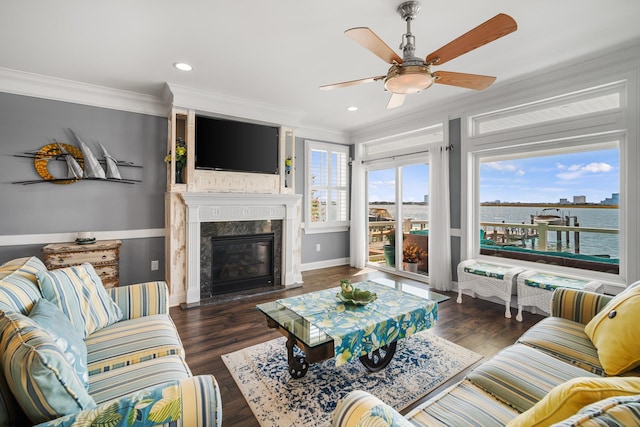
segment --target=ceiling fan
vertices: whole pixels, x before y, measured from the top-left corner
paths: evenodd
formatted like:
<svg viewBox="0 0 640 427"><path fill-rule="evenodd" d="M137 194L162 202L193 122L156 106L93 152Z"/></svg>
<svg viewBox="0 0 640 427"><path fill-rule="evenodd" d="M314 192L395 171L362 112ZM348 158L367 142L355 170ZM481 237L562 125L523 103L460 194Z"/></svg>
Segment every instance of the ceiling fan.
<svg viewBox="0 0 640 427"><path fill-rule="evenodd" d="M431 71L431 65L441 65L459 56L500 38L516 30L517 25L514 19L505 14L499 14L428 55L425 60L415 56L415 38L411 32L411 23L420 9L420 3L416 1L406 1L398 6L397 11L406 22L407 30L403 35L400 47L403 53L403 59L397 54L369 28L365 27L352 28L345 31L346 35L391 65L386 75L383 75L321 86L320 89L326 90L383 80L385 89L393 94L387 105L388 109L397 107L403 104L406 95L418 93L436 83L478 90L484 89L493 83L497 77L444 71Z"/></svg>

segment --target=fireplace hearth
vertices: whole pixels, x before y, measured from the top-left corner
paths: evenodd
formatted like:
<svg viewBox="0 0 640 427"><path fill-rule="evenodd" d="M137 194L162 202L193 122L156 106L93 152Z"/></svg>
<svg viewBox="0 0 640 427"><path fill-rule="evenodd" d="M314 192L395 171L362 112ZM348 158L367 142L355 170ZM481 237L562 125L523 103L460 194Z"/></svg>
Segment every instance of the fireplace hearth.
<svg viewBox="0 0 640 427"><path fill-rule="evenodd" d="M211 261L211 295L215 295L246 290L266 286L272 286L274 282L274 233L265 233L252 235L211 237L212 256Z"/></svg>

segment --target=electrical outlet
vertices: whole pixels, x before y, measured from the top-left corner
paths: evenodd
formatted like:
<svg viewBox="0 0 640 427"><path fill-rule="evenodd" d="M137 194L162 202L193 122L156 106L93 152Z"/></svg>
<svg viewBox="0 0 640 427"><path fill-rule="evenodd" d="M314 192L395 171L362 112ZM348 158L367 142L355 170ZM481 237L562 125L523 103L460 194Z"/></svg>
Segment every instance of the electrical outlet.
<svg viewBox="0 0 640 427"><path fill-rule="evenodd" d="M159 261L157 260L152 260L151 263L151 271L157 271L159 268Z"/></svg>
<svg viewBox="0 0 640 427"><path fill-rule="evenodd" d="M316 244L316 251L319 252L321 251L321 246L320 244Z"/></svg>

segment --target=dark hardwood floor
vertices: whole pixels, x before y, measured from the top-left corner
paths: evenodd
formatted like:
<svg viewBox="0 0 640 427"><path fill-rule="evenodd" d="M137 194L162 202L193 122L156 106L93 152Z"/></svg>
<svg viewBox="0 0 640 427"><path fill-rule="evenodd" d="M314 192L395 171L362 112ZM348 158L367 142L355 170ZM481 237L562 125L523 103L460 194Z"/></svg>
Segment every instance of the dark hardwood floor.
<svg viewBox="0 0 640 427"><path fill-rule="evenodd" d="M282 336L276 330L267 328L264 315L255 308L256 304L286 297L337 286L341 278L350 278L354 282L382 277L400 280L406 283L417 283L410 280L374 270L361 270L343 266L311 271L303 273L304 285L299 288L261 295L183 310L179 307L172 307L170 313L184 344L187 362L194 374L213 374L220 386L223 404L223 426L228 427L237 426L250 427L259 425L222 360L221 355ZM505 318L503 305L463 296L463 304L457 304L455 292L443 292L452 298L439 306L439 323L433 330L435 334L489 358L503 348L514 343L517 338L543 317L526 313L522 323L516 321L513 308L511 320ZM463 373L441 387L445 387L462 378ZM431 395L437 393L437 388Z"/></svg>

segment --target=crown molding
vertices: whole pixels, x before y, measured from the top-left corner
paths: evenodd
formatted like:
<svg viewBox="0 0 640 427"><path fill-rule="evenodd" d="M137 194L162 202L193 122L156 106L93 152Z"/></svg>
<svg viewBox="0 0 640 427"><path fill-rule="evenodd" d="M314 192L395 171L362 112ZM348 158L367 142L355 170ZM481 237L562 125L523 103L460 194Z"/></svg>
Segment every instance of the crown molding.
<svg viewBox="0 0 640 427"><path fill-rule="evenodd" d="M190 109L220 117L239 118L250 121L273 125L281 125L295 127L300 125L302 114L297 111L250 100L192 88L172 83L166 83L169 92L164 91L163 95L164 101L171 100L174 107Z"/></svg>
<svg viewBox="0 0 640 427"><path fill-rule="evenodd" d="M145 94L115 89L47 76L0 67L0 92L2 92L66 102L118 110L166 117L167 109L161 98Z"/></svg>
<svg viewBox="0 0 640 427"><path fill-rule="evenodd" d="M352 144L350 132L338 131L302 126L295 129L295 136L302 138L348 145Z"/></svg>
<svg viewBox="0 0 640 427"><path fill-rule="evenodd" d="M331 129L317 128L302 124L303 114L298 111L279 107L274 105L212 92L208 92L172 83L167 83L161 97L166 105L173 105L174 107L190 109L224 118L239 119L279 126L286 126L294 128L296 137L310 138L348 144L350 143L350 133Z"/></svg>

